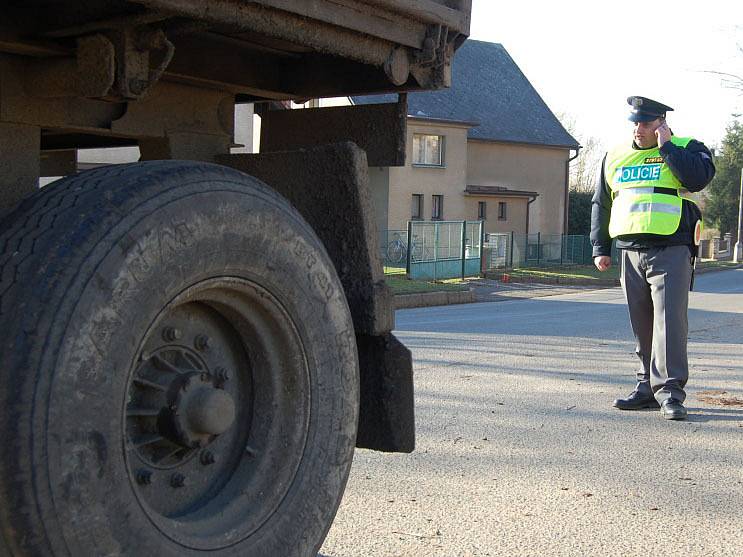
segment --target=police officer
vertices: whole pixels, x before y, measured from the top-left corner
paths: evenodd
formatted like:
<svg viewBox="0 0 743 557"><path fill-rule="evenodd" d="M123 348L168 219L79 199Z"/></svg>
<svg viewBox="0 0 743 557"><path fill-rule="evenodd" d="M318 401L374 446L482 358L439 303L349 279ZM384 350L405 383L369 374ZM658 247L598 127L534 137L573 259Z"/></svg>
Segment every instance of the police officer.
<svg viewBox="0 0 743 557"><path fill-rule="evenodd" d="M695 249L695 227L701 224L701 213L694 202L683 197L686 191L695 192L702 190L713 178L715 171L710 151L699 141L673 135L666 121L666 113L674 109L659 102L641 96L631 96L627 100L632 109L628 119L634 123L634 141L610 150L605 156L592 201L591 238L595 266L602 272L611 266L611 240L616 237L616 246L621 252L621 282L628 305L631 325L636 341L636 353L640 361L636 387L628 397L614 400L614 406L625 411L660 407L662 416L668 419L681 420L687 417L684 387L688 378L687 341L688 326L687 321L688 295L691 286Z"/></svg>

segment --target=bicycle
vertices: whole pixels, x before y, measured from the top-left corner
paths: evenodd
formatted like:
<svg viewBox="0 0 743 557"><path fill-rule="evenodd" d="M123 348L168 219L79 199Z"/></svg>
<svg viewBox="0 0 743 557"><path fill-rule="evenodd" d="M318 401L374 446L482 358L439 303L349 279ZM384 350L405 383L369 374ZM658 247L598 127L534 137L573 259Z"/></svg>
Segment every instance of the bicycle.
<svg viewBox="0 0 743 557"><path fill-rule="evenodd" d="M399 233L395 233L392 241L388 243L386 253L388 262L393 263L401 263L407 259L408 246L406 242L402 240ZM417 236L413 236L413 241L411 257L412 261L419 261L422 259L423 251L422 243Z"/></svg>

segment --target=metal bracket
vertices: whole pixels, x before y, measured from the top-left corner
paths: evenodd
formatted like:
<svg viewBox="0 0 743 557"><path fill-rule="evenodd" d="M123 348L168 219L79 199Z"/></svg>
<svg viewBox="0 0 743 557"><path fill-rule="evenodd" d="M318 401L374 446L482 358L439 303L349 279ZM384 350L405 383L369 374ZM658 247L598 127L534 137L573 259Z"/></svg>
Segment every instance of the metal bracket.
<svg viewBox="0 0 743 557"><path fill-rule="evenodd" d="M63 57L35 60L31 62L25 79L24 88L30 96L45 98L63 98L75 97L116 101L141 99L158 81L172 59L175 49L162 31L145 28L130 28L119 31L112 31L107 35L99 34L78 38L75 58ZM158 60L153 68L153 59Z"/></svg>
<svg viewBox="0 0 743 557"><path fill-rule="evenodd" d="M116 54L116 80L110 96L115 100L135 100L143 98L151 88L160 78L172 59L175 51L174 45L169 41L162 30L152 30L147 28L137 29L130 28L120 31L116 31L111 34ZM152 60L159 54L160 58L156 65L152 68Z"/></svg>
<svg viewBox="0 0 743 557"><path fill-rule="evenodd" d="M430 25L423 43L423 47L417 54L414 65L410 69L411 73L423 88L438 88L451 86L451 76L447 69L451 64L453 56L453 48L449 41L449 29L441 25Z"/></svg>

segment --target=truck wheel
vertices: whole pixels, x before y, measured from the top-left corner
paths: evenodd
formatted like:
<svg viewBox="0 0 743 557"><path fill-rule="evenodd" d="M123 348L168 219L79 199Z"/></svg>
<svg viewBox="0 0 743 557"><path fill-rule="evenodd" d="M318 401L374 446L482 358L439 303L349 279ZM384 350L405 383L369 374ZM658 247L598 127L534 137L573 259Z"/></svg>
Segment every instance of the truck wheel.
<svg viewBox="0 0 743 557"><path fill-rule="evenodd" d="M344 293L328 255L310 227L284 199L257 180L233 170L209 164L163 161L102 168L57 182L30 197L0 223L0 440L0 523L5 544L13 555L228 555L253 556L316 555L335 515L350 470L358 420L358 362L353 327Z"/></svg>

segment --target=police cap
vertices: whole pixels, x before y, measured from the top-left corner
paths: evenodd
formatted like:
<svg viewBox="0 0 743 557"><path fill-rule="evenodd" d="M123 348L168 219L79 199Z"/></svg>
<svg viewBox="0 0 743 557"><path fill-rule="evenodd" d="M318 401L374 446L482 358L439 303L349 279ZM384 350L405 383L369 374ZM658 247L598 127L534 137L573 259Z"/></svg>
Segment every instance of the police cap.
<svg viewBox="0 0 743 557"><path fill-rule="evenodd" d="M632 109L628 119L633 122L646 122L654 120L660 117L665 117L667 111L673 111L673 108L651 99L639 96L631 96L627 98L628 104L631 105Z"/></svg>

